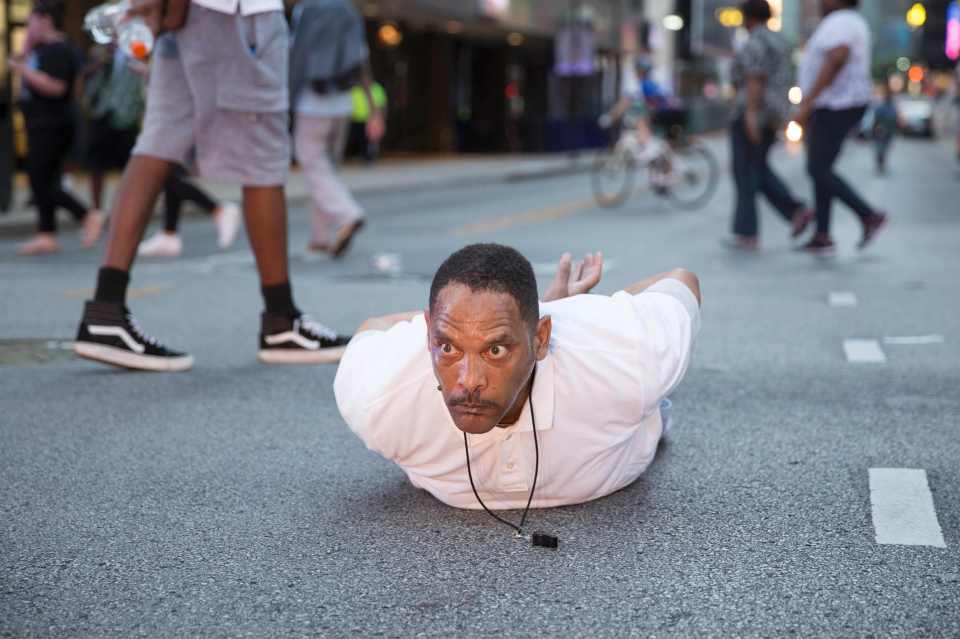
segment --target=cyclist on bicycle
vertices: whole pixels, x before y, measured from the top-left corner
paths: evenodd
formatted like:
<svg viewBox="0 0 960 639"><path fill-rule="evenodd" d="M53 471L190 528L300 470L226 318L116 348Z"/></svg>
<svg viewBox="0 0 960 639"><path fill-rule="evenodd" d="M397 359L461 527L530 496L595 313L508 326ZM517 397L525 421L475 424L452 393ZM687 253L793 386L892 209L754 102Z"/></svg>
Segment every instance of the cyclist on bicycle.
<svg viewBox="0 0 960 639"><path fill-rule="evenodd" d="M622 120L627 127L631 126L636 129L636 140L640 144L635 153L639 161L649 161L655 158L659 152L658 145L652 143L651 114L651 106L667 102L666 96L662 89L648 76L652 68L649 58L638 56L634 60L634 73L625 73L621 96L609 112L602 115L599 120L599 125L603 128L608 128L615 122Z"/></svg>

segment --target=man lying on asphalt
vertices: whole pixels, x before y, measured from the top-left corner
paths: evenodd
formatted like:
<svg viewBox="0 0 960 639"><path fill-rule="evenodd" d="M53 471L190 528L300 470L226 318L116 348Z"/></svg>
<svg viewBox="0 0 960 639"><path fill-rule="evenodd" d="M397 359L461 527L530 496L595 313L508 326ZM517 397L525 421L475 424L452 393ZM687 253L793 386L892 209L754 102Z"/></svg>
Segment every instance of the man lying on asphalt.
<svg viewBox="0 0 960 639"><path fill-rule="evenodd" d="M632 483L650 464L669 418L668 396L687 371L700 321L699 280L682 268L641 281L611 296L586 295L602 277L602 255L590 255L573 269L568 254L562 257L555 280L540 304L534 272L529 262L514 249L494 244L476 244L452 254L433 277L428 310L365 321L343 355L335 382L335 396L344 419L369 448L400 465L413 484L453 507L480 509L472 490L465 451L467 443L478 495L491 509L517 509L527 505L537 454L541 460L532 507L549 507L579 503L605 496Z"/></svg>

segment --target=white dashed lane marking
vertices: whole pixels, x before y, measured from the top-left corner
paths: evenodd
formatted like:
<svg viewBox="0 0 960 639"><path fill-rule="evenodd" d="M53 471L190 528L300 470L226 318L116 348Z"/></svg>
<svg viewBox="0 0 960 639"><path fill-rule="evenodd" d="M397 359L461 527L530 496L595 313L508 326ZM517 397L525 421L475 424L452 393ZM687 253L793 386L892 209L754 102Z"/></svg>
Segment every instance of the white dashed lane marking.
<svg viewBox="0 0 960 639"><path fill-rule="evenodd" d="M922 469L892 468L872 468L868 470L873 523L877 544L946 547L928 483L926 471Z"/></svg>
<svg viewBox="0 0 960 639"><path fill-rule="evenodd" d="M888 337L884 338L884 344L889 345L926 345L941 344L945 341L943 335L935 334L929 335L894 337Z"/></svg>
<svg viewBox="0 0 960 639"><path fill-rule="evenodd" d="M835 308L847 308L856 307L858 304L858 300L855 294L851 292L830 292L828 298L829 306Z"/></svg>
<svg viewBox="0 0 960 639"><path fill-rule="evenodd" d="M844 349L848 362L853 363L886 363L886 357L877 340L849 339L843 342Z"/></svg>

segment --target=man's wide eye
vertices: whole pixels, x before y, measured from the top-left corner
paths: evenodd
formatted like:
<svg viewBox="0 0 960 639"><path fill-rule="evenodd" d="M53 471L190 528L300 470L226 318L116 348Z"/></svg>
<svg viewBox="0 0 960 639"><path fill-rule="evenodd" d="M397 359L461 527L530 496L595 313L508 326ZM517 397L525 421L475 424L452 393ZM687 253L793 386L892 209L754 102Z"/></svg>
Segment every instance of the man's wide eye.
<svg viewBox="0 0 960 639"><path fill-rule="evenodd" d="M489 350L490 355L494 358L500 358L504 357L507 353L507 349L500 345L493 345Z"/></svg>
<svg viewBox="0 0 960 639"><path fill-rule="evenodd" d="M447 355L451 354L455 351L454 350L451 344L447 343L443 343L445 344L441 344L440 349L442 353Z"/></svg>

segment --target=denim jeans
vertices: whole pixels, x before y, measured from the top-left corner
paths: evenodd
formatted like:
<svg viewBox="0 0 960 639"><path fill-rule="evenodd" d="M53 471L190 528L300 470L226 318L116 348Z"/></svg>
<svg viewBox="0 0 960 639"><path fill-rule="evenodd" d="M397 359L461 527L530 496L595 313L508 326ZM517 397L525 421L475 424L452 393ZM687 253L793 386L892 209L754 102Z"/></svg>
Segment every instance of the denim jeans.
<svg viewBox="0 0 960 639"><path fill-rule="evenodd" d="M815 109L807 126L807 170L814 183L816 202L817 233L828 235L830 231L832 202L834 198L840 199L862 219L875 212L841 177L834 172L833 167L840 154L843 144L851 130L860 123L865 112L865 106L841 110Z"/></svg>
<svg viewBox="0 0 960 639"><path fill-rule="evenodd" d="M763 130L763 139L759 145L754 144L747 138L743 116L732 123L731 136L733 175L737 191L736 209L734 217L733 234L740 236L756 236L758 232L757 194L761 192L785 220L790 221L797 210L803 206L802 202L793 197L788 188L770 167L767 159L770 150L776 140L776 133L773 128Z"/></svg>

